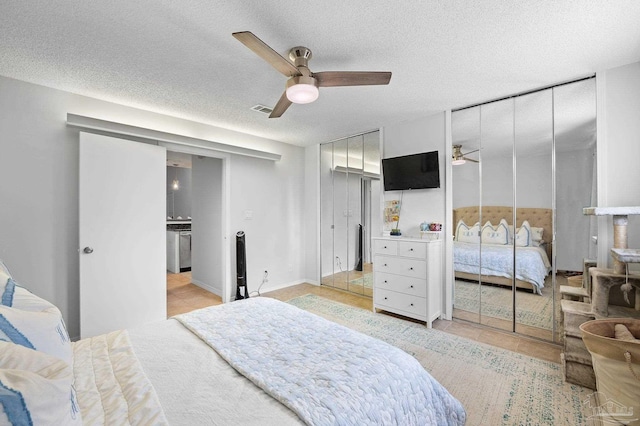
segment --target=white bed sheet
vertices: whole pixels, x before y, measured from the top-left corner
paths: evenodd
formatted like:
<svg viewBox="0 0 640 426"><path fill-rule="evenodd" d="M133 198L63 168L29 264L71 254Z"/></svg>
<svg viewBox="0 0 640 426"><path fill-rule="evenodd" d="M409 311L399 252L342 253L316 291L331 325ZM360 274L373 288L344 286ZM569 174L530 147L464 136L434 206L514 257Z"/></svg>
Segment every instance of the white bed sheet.
<svg viewBox="0 0 640 426"><path fill-rule="evenodd" d="M478 244L454 241L454 271L476 274L480 273L479 265L482 260L482 274L512 278L514 245L483 244L481 251ZM552 268L545 250L541 247L516 247L516 278L533 284L537 293L541 294L545 279Z"/></svg>
<svg viewBox="0 0 640 426"><path fill-rule="evenodd" d="M217 425L241 424L246 425L296 425L303 424L296 414L255 385L235 370L203 341L174 319L156 323L129 330L130 339L136 355L145 373L153 385L168 422L172 425L194 425L198 424Z"/></svg>

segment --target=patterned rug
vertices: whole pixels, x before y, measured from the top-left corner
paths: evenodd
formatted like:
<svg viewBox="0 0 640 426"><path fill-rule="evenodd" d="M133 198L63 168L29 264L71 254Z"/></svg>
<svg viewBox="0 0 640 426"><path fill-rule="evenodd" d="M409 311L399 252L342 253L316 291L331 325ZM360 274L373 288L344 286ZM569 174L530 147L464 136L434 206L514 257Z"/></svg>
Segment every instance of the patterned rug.
<svg viewBox="0 0 640 426"><path fill-rule="evenodd" d="M480 299L478 295L478 283L455 280L454 307L469 312L478 313L481 299L482 315L511 321L513 317L512 306L512 294L510 289L499 286L483 285ZM529 292L518 290L516 294L516 319L518 323L551 331L553 318L552 314L553 308L553 301L549 287L544 287L540 296Z"/></svg>
<svg viewBox="0 0 640 426"><path fill-rule="evenodd" d="M356 278L349 281L350 286L351 285L364 285L364 287L368 288L372 288L373 286L373 273L365 273L362 277Z"/></svg>
<svg viewBox="0 0 640 426"><path fill-rule="evenodd" d="M589 415L584 404L594 391L564 382L560 365L480 343L393 317L349 306L314 295L309 294L287 301L291 304L396 346L413 356L462 403L467 412L467 425L590 425Z"/></svg>

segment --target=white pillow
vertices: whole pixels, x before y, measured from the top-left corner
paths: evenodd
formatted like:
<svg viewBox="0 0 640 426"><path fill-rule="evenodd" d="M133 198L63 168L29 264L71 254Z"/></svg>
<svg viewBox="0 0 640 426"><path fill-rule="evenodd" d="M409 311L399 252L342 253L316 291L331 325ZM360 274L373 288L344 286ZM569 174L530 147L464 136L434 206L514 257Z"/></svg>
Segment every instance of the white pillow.
<svg viewBox="0 0 640 426"><path fill-rule="evenodd" d="M531 229L528 221L525 220L522 225L517 231L515 235L515 245L522 247L531 246Z"/></svg>
<svg viewBox="0 0 640 426"><path fill-rule="evenodd" d="M73 378L71 366L59 359L40 352L7 342L0 341L0 392L3 396L3 402L0 406L0 424L33 424L82 425L82 419L75 391L72 384Z"/></svg>
<svg viewBox="0 0 640 426"><path fill-rule="evenodd" d="M468 227L461 219L456 228L456 240L462 242L480 243L480 226L478 221L472 227Z"/></svg>
<svg viewBox="0 0 640 426"><path fill-rule="evenodd" d="M543 240L543 234L544 228L536 227L530 227L531 233L531 240L535 242L539 242Z"/></svg>
<svg viewBox="0 0 640 426"><path fill-rule="evenodd" d="M50 354L63 360L71 365L72 360L72 349L68 333L61 314L57 307L47 301L36 296L24 288L17 286L13 280L9 279L4 292L0 306L0 339ZM6 306L4 302L8 302L10 306ZM13 297L7 297L10 293Z"/></svg>
<svg viewBox="0 0 640 426"><path fill-rule="evenodd" d="M504 245L508 244L509 240L509 234L508 227L506 222L503 218L498 225L494 227L488 220L482 228L482 243L491 244L495 244Z"/></svg>
<svg viewBox="0 0 640 426"><path fill-rule="evenodd" d="M11 278L11 274L10 274L8 269L1 259L0 260L0 295L4 292L6 285L8 282L9 278Z"/></svg>

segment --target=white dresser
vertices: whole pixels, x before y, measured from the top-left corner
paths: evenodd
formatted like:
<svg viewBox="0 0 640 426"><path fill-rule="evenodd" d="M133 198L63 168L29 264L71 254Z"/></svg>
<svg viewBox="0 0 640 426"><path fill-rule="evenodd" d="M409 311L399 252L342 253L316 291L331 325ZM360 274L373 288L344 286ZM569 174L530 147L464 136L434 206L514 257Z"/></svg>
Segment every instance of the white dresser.
<svg viewBox="0 0 640 426"><path fill-rule="evenodd" d="M425 240L405 238L380 237L373 238L374 260L373 264L374 280L373 308L391 312L426 322L427 326L431 327L433 321L442 315L442 240Z"/></svg>

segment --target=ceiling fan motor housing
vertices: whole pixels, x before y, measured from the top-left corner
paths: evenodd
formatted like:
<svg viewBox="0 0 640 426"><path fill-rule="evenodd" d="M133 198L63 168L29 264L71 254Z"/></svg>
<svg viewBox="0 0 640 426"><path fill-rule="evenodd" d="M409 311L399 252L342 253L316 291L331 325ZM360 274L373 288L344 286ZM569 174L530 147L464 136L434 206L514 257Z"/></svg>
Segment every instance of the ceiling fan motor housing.
<svg viewBox="0 0 640 426"><path fill-rule="evenodd" d="M298 46L293 48L289 50L289 57L296 67L302 66L308 68L308 61L312 58L312 54L311 50L306 47L302 46Z"/></svg>

